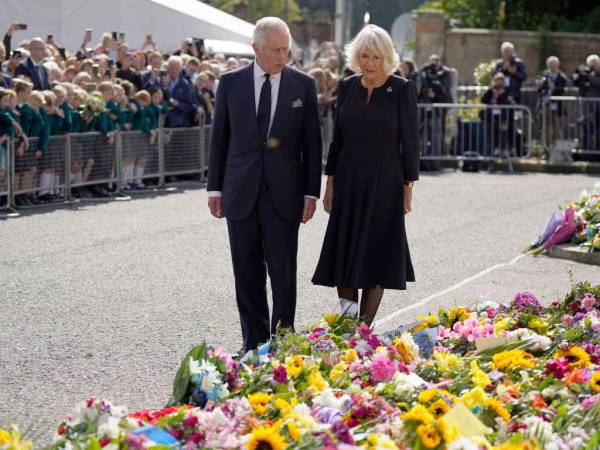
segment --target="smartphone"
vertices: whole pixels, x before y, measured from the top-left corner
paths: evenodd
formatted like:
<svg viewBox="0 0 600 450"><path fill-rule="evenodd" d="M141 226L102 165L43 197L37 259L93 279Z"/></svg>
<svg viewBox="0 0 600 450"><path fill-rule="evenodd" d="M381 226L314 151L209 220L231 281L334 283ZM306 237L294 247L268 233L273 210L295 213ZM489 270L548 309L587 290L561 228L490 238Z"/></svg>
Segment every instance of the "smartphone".
<svg viewBox="0 0 600 450"><path fill-rule="evenodd" d="M118 39L118 35L116 34L119 34L115 31L113 31L112 34L112 39L116 41Z"/></svg>
<svg viewBox="0 0 600 450"><path fill-rule="evenodd" d="M119 40L119 41L124 42L125 40L125 33L123 32L119 32L118 36Z"/></svg>
<svg viewBox="0 0 600 450"><path fill-rule="evenodd" d="M107 62L109 68L112 68L114 64L114 61L109 59Z"/></svg>
<svg viewBox="0 0 600 450"><path fill-rule="evenodd" d="M88 39L91 40L92 38L92 29L86 29L85 32Z"/></svg>
<svg viewBox="0 0 600 450"><path fill-rule="evenodd" d="M148 41L152 41L152 36L153 35L149 34L147 35L146 36L146 40Z"/></svg>
<svg viewBox="0 0 600 450"><path fill-rule="evenodd" d="M17 29L20 30L27 30L27 24L22 23L18 23L20 24L17 24Z"/></svg>
<svg viewBox="0 0 600 450"><path fill-rule="evenodd" d="M58 49L59 53L63 59L66 59L66 51L64 47L61 47Z"/></svg>
<svg viewBox="0 0 600 450"><path fill-rule="evenodd" d="M48 34L47 37L47 41L51 41L53 39L53 35L52 34Z"/></svg>
<svg viewBox="0 0 600 450"><path fill-rule="evenodd" d="M93 64L92 68L92 72L95 77L98 77L99 73L99 68L98 64Z"/></svg>
<svg viewBox="0 0 600 450"><path fill-rule="evenodd" d="M11 54L11 58L13 59L17 58L21 58L22 56L22 55L21 51L17 50L12 50Z"/></svg>

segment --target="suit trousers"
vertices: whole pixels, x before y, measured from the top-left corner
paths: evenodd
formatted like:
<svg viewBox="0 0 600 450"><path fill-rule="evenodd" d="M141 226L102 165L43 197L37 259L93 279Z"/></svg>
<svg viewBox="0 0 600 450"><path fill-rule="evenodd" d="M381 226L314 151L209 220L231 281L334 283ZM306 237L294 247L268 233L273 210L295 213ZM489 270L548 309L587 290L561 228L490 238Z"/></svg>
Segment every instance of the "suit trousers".
<svg viewBox="0 0 600 450"><path fill-rule="evenodd" d="M244 348L253 349L270 338L270 333L274 334L278 326L293 328L296 304L296 278L299 220L294 222L283 220L276 211L264 176L263 176L255 207L246 219L239 221L227 220L228 229L235 282L237 304L240 316ZM266 279L267 271L271 282L273 301L273 315L270 323L266 287Z"/></svg>

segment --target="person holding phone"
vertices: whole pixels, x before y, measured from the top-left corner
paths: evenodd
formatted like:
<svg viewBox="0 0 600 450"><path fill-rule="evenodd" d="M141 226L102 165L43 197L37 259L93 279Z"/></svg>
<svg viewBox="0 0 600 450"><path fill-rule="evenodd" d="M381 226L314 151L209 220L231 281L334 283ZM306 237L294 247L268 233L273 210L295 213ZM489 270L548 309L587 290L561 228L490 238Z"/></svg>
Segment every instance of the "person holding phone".
<svg viewBox="0 0 600 450"><path fill-rule="evenodd" d="M27 25L19 22L13 22L9 27L5 33L3 40L4 50L5 50L4 57L0 61L1 62L7 60L11 54L11 41L13 32L23 30L27 30Z"/></svg>

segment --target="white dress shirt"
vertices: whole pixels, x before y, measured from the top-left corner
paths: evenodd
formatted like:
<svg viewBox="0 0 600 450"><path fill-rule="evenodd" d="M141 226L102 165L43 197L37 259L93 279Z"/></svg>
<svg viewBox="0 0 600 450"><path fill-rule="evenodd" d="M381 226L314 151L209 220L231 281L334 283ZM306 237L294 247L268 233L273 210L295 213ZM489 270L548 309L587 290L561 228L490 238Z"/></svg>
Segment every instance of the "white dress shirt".
<svg viewBox="0 0 600 450"><path fill-rule="evenodd" d="M264 75L266 73L258 64L254 59L253 66L254 89L255 99L255 112L258 113L260 95L262 87L266 79ZM275 115L281 78L281 72L270 75L271 91L271 113L269 127L269 131L270 131ZM207 193L209 197L220 197L223 193L220 191L208 191ZM304 196L307 198L317 199L315 196Z"/></svg>

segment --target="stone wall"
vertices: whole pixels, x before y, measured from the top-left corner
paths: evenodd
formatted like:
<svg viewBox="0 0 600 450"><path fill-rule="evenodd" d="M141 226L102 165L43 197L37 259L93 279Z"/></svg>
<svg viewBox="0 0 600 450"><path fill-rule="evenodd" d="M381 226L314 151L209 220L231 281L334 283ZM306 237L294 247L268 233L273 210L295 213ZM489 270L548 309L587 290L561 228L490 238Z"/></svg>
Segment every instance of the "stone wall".
<svg viewBox="0 0 600 450"><path fill-rule="evenodd" d="M426 63L429 55L435 52L441 56L445 65L456 68L458 72L459 84L466 85L474 84L473 70L481 62L500 58L500 45L505 41L511 41L515 46L517 56L524 60L528 70L529 82L533 81L539 72L540 56L539 47L541 42L539 32L501 30L451 28L444 13L440 11L423 11L417 10L414 14L416 34L415 59L419 66ZM567 33L558 32L549 34L552 53L561 59L561 69L570 76L578 65L584 63L587 56L593 53L600 53L600 34Z"/></svg>

